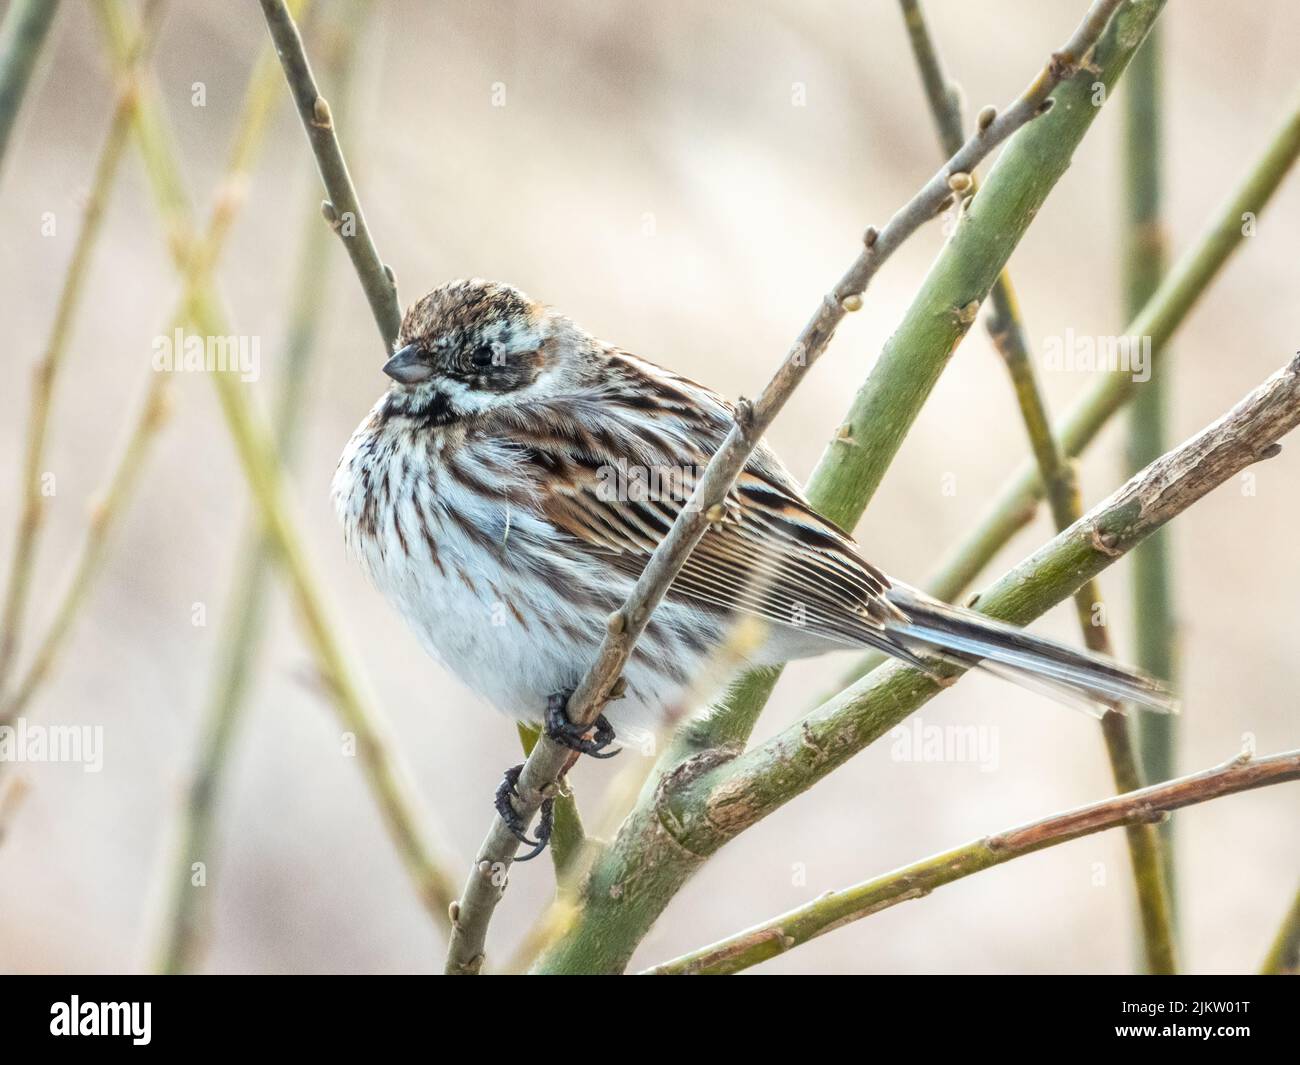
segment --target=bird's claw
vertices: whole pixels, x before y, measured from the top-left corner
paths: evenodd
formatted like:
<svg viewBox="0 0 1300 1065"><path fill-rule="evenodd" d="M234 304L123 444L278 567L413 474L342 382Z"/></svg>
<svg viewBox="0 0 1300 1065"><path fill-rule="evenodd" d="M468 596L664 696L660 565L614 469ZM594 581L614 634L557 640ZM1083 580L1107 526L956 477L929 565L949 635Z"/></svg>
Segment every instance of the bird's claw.
<svg viewBox="0 0 1300 1065"><path fill-rule="evenodd" d="M519 842L532 848L528 853L515 857L514 861L521 862L530 860L543 852L548 844L552 833L554 817L554 797L545 798L539 808L540 819L537 828L537 839L528 837L526 824L515 809L514 800L519 798L517 787L523 768L522 763L508 769L495 793L494 806L505 825Z"/></svg>
<svg viewBox="0 0 1300 1065"><path fill-rule="evenodd" d="M605 715L601 714L590 725L578 725L573 723L568 716L566 708L571 693L563 692L549 696L545 720L545 732L549 738L564 747L598 759L610 758L618 754L621 748L610 751L604 751L616 738L614 730ZM587 734L594 729L594 735L589 738Z"/></svg>
<svg viewBox="0 0 1300 1065"><path fill-rule="evenodd" d="M591 725L576 725L568 717L566 707L571 693L565 692L549 696L545 718L545 731L548 737L565 748L600 759L614 757L621 749L605 750L616 737L613 729L607 718L601 713ZM531 848L529 852L515 858L516 862L528 861L543 852L551 839L554 822L554 796L545 797L539 808L539 819L535 839L528 836L528 827L515 808L515 800L519 799L518 784L524 765L520 764L507 769L495 794L494 803L496 811L510 832L520 843Z"/></svg>

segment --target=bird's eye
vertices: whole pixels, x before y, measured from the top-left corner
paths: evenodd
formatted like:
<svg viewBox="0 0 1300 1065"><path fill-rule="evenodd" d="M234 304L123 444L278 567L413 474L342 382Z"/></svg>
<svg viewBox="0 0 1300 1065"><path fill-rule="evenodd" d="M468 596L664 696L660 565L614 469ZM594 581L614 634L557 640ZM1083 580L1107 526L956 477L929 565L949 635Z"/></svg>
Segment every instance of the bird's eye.
<svg viewBox="0 0 1300 1065"><path fill-rule="evenodd" d="M471 357L471 362L474 367L478 369L487 369L496 363L496 353L492 345L484 345L477 348Z"/></svg>

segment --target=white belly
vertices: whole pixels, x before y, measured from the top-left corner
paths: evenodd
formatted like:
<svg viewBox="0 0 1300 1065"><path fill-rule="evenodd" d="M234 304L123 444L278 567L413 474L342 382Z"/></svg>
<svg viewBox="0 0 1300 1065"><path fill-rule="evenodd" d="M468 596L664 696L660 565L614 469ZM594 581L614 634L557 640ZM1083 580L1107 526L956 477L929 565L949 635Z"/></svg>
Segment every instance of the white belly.
<svg viewBox="0 0 1300 1065"><path fill-rule="evenodd" d="M554 531L539 517L494 499L454 491L447 477L433 478L444 490L438 499L429 484L412 476L397 447L376 448L364 422L346 447L334 479L332 493L350 551L358 557L380 591L397 608L432 657L493 706L519 720L540 722L550 694L570 690L594 660L604 631L605 611L577 607L564 592L571 583L606 588L615 604L630 591L631 580L611 572L578 572L586 564L556 552L554 578L542 580L530 568L501 564L514 551L537 550ZM630 694L605 710L612 723L652 729L662 723L669 711L680 714L681 683L666 682L662 671L634 659L625 671ZM694 677L701 657L676 643L670 648L677 670ZM657 621L691 623L694 611L669 605L656 614ZM465 521L450 520L445 511L454 505ZM375 506L375 493L397 505ZM492 546L483 544L484 529L492 534Z"/></svg>

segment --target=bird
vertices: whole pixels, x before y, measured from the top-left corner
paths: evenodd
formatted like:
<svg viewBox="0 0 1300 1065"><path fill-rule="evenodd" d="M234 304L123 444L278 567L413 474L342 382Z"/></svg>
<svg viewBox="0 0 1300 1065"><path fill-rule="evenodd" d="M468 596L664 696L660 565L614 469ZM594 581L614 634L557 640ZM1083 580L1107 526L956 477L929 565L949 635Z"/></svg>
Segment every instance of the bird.
<svg viewBox="0 0 1300 1065"><path fill-rule="evenodd" d="M571 751L605 758L620 728L654 729L672 720L692 684L743 618L758 619L761 636L745 647L744 666L774 665L844 648L875 648L932 674L951 667L981 667L1100 711L1133 703L1166 712L1177 706L1162 682L1109 660L938 601L870 564L851 535L817 512L765 440L756 445L722 507L653 612L623 671L622 694L587 728L567 720L566 700L596 657L610 613L620 607L735 420L735 406L702 384L592 336L569 317L506 283L475 278L444 282L408 307L384 372L392 382L347 441L330 488L347 547L432 657L487 702L519 721L535 723ZM532 840L513 809L520 766L513 766L496 789L495 806L516 836L539 854L551 829L547 808Z"/></svg>

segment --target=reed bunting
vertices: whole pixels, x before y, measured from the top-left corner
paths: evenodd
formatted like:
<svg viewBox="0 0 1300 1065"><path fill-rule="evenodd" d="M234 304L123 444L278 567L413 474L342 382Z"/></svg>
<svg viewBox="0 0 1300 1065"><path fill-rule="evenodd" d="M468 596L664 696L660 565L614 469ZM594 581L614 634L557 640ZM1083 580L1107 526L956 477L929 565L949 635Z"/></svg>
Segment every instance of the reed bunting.
<svg viewBox="0 0 1300 1065"><path fill-rule="evenodd" d="M603 755L618 723L652 728L670 719L691 682L742 616L762 619L764 638L746 657L750 665L773 664L847 647L874 647L929 671L947 663L978 665L1095 705L1132 701L1171 710L1171 698L1157 682L1103 659L936 601L890 578L863 558L853 538L810 508L799 487L767 445L758 446L731 492L723 520L710 526L653 616L625 668L625 692L589 730L571 727L563 711L569 694L595 658L609 613L620 606L732 423L732 407L715 392L593 337L570 319L508 285L476 279L448 282L413 304L404 317L395 352L383 370L394 382L350 438L333 480L333 495L348 545L434 658L499 709L522 721L541 723L552 737L575 751ZM536 854L546 842L550 820L544 816L536 841L526 839L511 803L516 768L498 790L498 810Z"/></svg>

